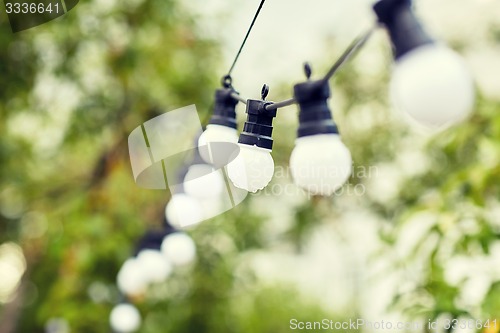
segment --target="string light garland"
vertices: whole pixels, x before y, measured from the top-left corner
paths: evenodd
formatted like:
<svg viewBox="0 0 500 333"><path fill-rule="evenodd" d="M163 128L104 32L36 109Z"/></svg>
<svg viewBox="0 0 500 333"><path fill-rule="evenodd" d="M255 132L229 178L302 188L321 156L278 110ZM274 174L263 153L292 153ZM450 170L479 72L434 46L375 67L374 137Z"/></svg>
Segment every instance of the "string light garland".
<svg viewBox="0 0 500 333"><path fill-rule="evenodd" d="M442 129L464 120L471 112L475 98L473 82L461 57L441 43L437 42L427 34L412 10L412 0L380 0L372 7L378 19L375 25L352 42L323 77L312 81L312 70L309 64L304 65L306 80L293 86L293 97L279 102L266 101L270 88L264 84L261 93L261 99L245 99L234 89L231 75L265 2L261 1L248 30L227 74L221 80L222 87L215 91L213 113L205 130L197 139L198 147L192 161L182 169L178 177L180 185L165 208L165 219L162 230L148 232L141 240L133 257L126 260L117 276L117 284L125 299L111 311L110 324L115 332L134 332L140 327L141 319L139 311L127 301L128 297L143 294L150 284L165 281L176 267L191 264L196 258L196 245L188 235L175 229L198 223L213 215L205 210L216 207L225 182L223 173L214 171L222 168L214 157L230 145L239 147L228 152L234 156L221 159L229 162L226 168L229 180L237 187L250 192L257 192L268 185L274 175L274 162L271 154L273 146L273 122L280 108L297 104L299 108L299 124L295 146L290 157L290 167L295 184L314 195L331 195L347 181L351 174L352 157L348 149L342 142L339 129L333 118L328 102L331 95L329 80L365 45L376 30L382 27L387 31L393 47L395 63L390 84L390 96L397 108L405 112L412 121L426 127ZM238 136L236 117L236 105L241 102L246 105L247 118L242 131Z"/></svg>
<svg viewBox="0 0 500 333"><path fill-rule="evenodd" d="M230 74L250 33L250 28L228 74L222 78L222 88L216 91L216 107L199 146L210 146L217 142L235 143L236 105L240 102L246 104L247 119L238 140L240 153L227 167L229 177L236 187L252 192L263 189L271 180L274 172L274 163L271 156L273 120L278 108L299 104L299 126L295 148L290 159L291 172L296 184L314 195L331 195L349 179L352 165L351 155L340 139L339 131L332 118L332 113L327 104L330 93L328 82L368 41L376 29L383 27L388 33L394 50L395 64L390 85L390 96L396 107L404 112L411 121L428 128L443 129L467 118L471 113L475 97L473 81L461 57L441 43L437 42L426 33L412 9L412 0L380 0L372 7L378 19L375 26L354 40L321 80L310 81L312 71L309 65L305 66L307 81L294 86L294 97L274 104L265 100L270 88L264 84L261 100L244 99L234 88ZM221 109L222 101L221 96L225 96L224 103L225 109ZM263 3L262 2L252 23L252 27Z"/></svg>

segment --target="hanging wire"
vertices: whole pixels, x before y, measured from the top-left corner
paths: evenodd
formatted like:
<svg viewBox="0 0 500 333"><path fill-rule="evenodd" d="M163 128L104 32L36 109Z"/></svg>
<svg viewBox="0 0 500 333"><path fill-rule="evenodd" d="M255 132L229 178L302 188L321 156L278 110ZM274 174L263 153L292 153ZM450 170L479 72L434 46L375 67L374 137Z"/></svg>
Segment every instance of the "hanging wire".
<svg viewBox="0 0 500 333"><path fill-rule="evenodd" d="M361 47L363 47L370 38L375 30L378 28L378 24L371 28L366 32L355 39L344 52L331 68L322 80L327 81L346 63L346 62L352 58Z"/></svg>
<svg viewBox="0 0 500 333"><path fill-rule="evenodd" d="M232 98L239 101L240 102L244 104L247 104L247 100L241 96L237 93L236 92L232 92L231 95Z"/></svg>
<svg viewBox="0 0 500 333"><path fill-rule="evenodd" d="M256 21L266 0L261 0L260 4L253 19L244 39L240 47L232 64L226 76L226 77L230 78L230 76L235 66L244 47Z"/></svg>
<svg viewBox="0 0 500 333"><path fill-rule="evenodd" d="M296 104L297 102L294 97L290 99L279 102L271 104L265 106L265 109L269 111L275 110L279 108L281 108L292 105Z"/></svg>

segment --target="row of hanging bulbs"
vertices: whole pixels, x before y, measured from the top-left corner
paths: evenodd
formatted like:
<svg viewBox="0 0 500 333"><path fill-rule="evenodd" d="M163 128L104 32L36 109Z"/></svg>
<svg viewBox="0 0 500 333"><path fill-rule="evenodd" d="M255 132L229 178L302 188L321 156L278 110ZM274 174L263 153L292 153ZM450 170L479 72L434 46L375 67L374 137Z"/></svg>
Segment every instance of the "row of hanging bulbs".
<svg viewBox="0 0 500 333"><path fill-rule="evenodd" d="M348 149L342 142L339 129L334 121L328 103L331 93L329 79L345 60L368 40L371 31L355 42L353 46L325 77L311 81L311 68L306 64L305 69L307 80L294 86L292 99L277 103L265 101L270 89L264 85L260 100L244 99L233 89L231 77L227 76L223 79L223 87L216 91L214 110L206 129L198 139L198 150L189 166L182 172L180 184L167 205L165 213L168 227L160 233L148 233L141 241L136 255L125 262L118 274L117 281L120 291L128 297L143 293L150 284L163 281L169 277L175 267L190 264L196 258L196 246L188 235L174 229L196 224L221 212L218 206L225 186L224 174L220 169L227 164L227 174L233 185L242 190L254 193L266 187L272 179L274 172L274 162L271 155L273 144L273 121L280 107L299 104L299 124L295 146L290 157L290 168L295 184L314 195L331 195L350 178L352 166L352 158ZM472 79L461 57L449 48L431 38L424 30L413 12L411 0L380 0L372 7L378 19L377 25L387 29L393 46L395 62L390 85L390 97L396 108L404 112L410 121L424 127L436 130L444 129L467 118L472 111L475 94ZM125 302L117 305L110 314L110 322L114 331L126 333L137 331L141 322L140 313L132 304ZM236 118L236 107L239 102L245 103L247 118L242 132L238 134Z"/></svg>
<svg viewBox="0 0 500 333"><path fill-rule="evenodd" d="M109 317L110 325L114 332L119 333L129 333L134 332L139 329L142 321L139 310L132 303L127 300L144 294L150 285L166 281L177 267L182 267L192 264L196 258L196 245L189 235L176 229L165 218L162 230L149 230L139 241L134 255L123 263L117 275L117 285L119 290L123 296L123 301L116 305L112 310Z"/></svg>
<svg viewBox="0 0 500 333"><path fill-rule="evenodd" d="M331 195L350 178L352 166L351 154L342 141L328 105L330 95L329 76L318 80L310 80L310 68L306 67L307 81L294 85L294 98L284 103L274 103L265 100L269 89L265 86L260 100L245 100L238 95L232 86L230 76L223 79L223 88L216 90L214 114L197 144L201 147L209 145L209 151L215 150L215 143L226 142L239 145L239 151L227 166L228 177L236 187L252 192L262 190L271 181L274 171L274 162L271 155L273 142L272 135L273 123L278 107L297 103L299 107L299 126L294 148L290 158L290 168L295 184L314 195ZM465 119L471 113L474 102L475 92L472 79L462 58L445 45L432 39L424 30L413 12L411 0L381 0L372 7L378 19L377 26L382 26L388 31L393 47L395 60L390 87L391 100L397 109L402 110L413 123L436 130L444 129ZM242 132L238 136L235 107L240 100L246 104L247 118ZM214 161L202 154L207 163Z"/></svg>

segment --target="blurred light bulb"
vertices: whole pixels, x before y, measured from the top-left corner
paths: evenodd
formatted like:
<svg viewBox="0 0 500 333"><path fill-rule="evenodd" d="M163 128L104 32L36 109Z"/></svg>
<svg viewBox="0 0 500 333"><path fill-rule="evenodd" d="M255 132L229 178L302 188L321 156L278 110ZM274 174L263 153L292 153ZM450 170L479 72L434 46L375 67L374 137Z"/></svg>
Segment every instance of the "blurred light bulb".
<svg viewBox="0 0 500 333"><path fill-rule="evenodd" d="M200 200L200 204L203 210L203 212L205 219L209 219L214 217L220 215L221 213L226 211L226 209L224 209L224 203L228 201L230 199L228 198L224 198L221 196L218 197L208 198Z"/></svg>
<svg viewBox="0 0 500 333"><path fill-rule="evenodd" d="M331 195L345 183L351 175L352 163L352 159L350 153L337 134L319 134L317 135L306 136L297 138L295 147L290 158L290 166L292 175L296 184L310 193L314 195Z"/></svg>
<svg viewBox="0 0 500 333"><path fill-rule="evenodd" d="M183 227L199 223L204 220L203 208L201 206L198 200L189 195L183 193L179 193L173 195L166 207L166 217L170 224L175 227Z"/></svg>
<svg viewBox="0 0 500 333"><path fill-rule="evenodd" d="M153 282L157 283L166 280L172 271L172 267L168 260L162 254L160 251L149 249L144 249L137 255L137 260L144 275L146 280L149 282Z"/></svg>
<svg viewBox="0 0 500 333"><path fill-rule="evenodd" d="M236 129L230 127L219 125L213 124L209 124L199 138L198 143L198 147L202 147L207 146L207 149L199 149L200 154L204 161L213 164L214 156L210 143L225 142L237 144L238 140L238 133Z"/></svg>
<svg viewBox="0 0 500 333"><path fill-rule="evenodd" d="M163 241L161 246L161 250L163 254L173 265L178 266L186 265L194 261L196 257L196 246L194 242L190 236L184 233L177 232L166 236Z"/></svg>
<svg viewBox="0 0 500 333"><path fill-rule="evenodd" d="M62 318L51 318L46 322L45 327L45 333L70 333L70 328L69 324L67 320Z"/></svg>
<svg viewBox="0 0 500 333"><path fill-rule="evenodd" d="M130 304L119 304L112 309L110 316L110 324L114 331L121 333L128 333L136 331L139 329L141 322L141 317L139 312L137 308Z"/></svg>
<svg viewBox="0 0 500 333"><path fill-rule="evenodd" d="M274 174L274 162L270 150L254 146L244 144L240 144L240 151L237 157L227 165L228 176L236 187L255 193L268 185Z"/></svg>
<svg viewBox="0 0 500 333"><path fill-rule="evenodd" d="M472 79L461 57L453 51L442 45L428 44L419 47L399 58L395 66L391 83L391 96L396 106L405 112L420 124L428 128L442 128L464 120L472 111L475 95Z"/></svg>
<svg viewBox="0 0 500 333"><path fill-rule="evenodd" d="M124 294L131 295L136 295L144 293L147 286L147 282L143 273L142 268L139 262L136 258L130 258L125 261L117 275L117 283L118 287Z"/></svg>
<svg viewBox="0 0 500 333"><path fill-rule="evenodd" d="M186 194L196 198L203 199L209 198L220 195L224 187L224 180L220 170L216 170L211 166L207 164L196 164L189 167L188 171L185 176L183 186Z"/></svg>

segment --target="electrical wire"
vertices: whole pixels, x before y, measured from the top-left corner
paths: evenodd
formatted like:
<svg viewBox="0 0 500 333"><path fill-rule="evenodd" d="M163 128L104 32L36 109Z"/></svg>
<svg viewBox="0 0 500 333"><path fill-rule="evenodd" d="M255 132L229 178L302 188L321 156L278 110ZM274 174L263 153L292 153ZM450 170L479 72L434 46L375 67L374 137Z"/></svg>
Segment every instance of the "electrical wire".
<svg viewBox="0 0 500 333"><path fill-rule="evenodd" d="M351 43L326 74L322 80L327 81L332 78L334 74L346 64L366 43L370 38L375 30L378 28L378 24L371 28L366 32L354 39ZM269 111L270 111L287 106L293 105L297 102L294 97L290 99L268 105L264 108Z"/></svg>
<svg viewBox="0 0 500 333"><path fill-rule="evenodd" d="M232 64L226 76L230 78L230 76L236 64L245 45L250 34L257 19L266 0L261 0L260 4L256 12L248 30L240 47Z"/></svg>
<svg viewBox="0 0 500 333"><path fill-rule="evenodd" d="M239 95L238 93L234 92L232 92L231 95L232 98L239 101L240 102L244 104L247 104L247 100Z"/></svg>
<svg viewBox="0 0 500 333"><path fill-rule="evenodd" d="M362 46L364 46L378 26L378 24L370 29L365 33L356 38L349 46L326 74L323 79L324 81L328 81L347 61L351 59Z"/></svg>

